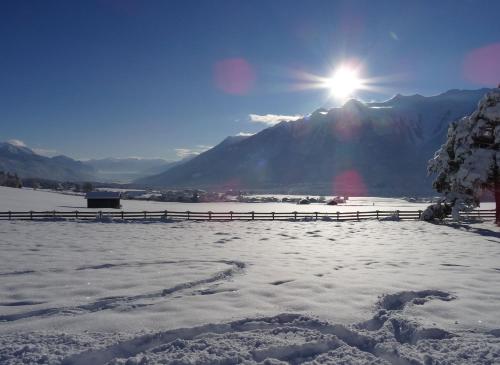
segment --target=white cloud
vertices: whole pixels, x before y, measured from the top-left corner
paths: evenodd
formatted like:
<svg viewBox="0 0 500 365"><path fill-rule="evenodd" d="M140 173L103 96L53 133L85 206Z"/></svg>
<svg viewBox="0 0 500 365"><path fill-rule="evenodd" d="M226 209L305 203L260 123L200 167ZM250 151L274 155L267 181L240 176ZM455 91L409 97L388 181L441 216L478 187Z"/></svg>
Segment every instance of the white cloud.
<svg viewBox="0 0 500 365"><path fill-rule="evenodd" d="M243 136L248 137L254 135L255 133L244 132L240 132L235 136Z"/></svg>
<svg viewBox="0 0 500 365"><path fill-rule="evenodd" d="M274 125L279 123L283 121L294 121L303 118L303 116L301 115L285 115L267 114L263 115L253 114L249 114L250 121L252 122L259 123L263 123L269 125Z"/></svg>
<svg viewBox="0 0 500 365"><path fill-rule="evenodd" d="M21 147L27 147L25 143L22 141L18 139L9 139L11 140L6 141L10 144L14 146Z"/></svg>
<svg viewBox="0 0 500 365"><path fill-rule="evenodd" d="M198 153L190 149L186 148L176 148L175 151L176 155L181 158L185 158L190 156L194 156L200 153Z"/></svg>
<svg viewBox="0 0 500 365"><path fill-rule="evenodd" d="M176 155L181 158L193 157L212 148L214 146L202 145L198 145L193 148L176 148L175 151Z"/></svg>

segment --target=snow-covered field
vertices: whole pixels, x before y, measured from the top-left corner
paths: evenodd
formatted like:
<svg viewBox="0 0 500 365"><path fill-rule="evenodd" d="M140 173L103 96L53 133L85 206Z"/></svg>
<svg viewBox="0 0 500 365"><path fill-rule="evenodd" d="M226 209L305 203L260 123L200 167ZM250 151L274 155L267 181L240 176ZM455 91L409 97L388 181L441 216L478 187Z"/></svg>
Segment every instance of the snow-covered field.
<svg viewBox="0 0 500 365"><path fill-rule="evenodd" d="M161 223L30 222L0 221L0 364L34 363L69 364L147 364L166 363L185 364L288 363L299 364L500 364L500 232L491 222L471 222L460 225L436 225L420 222L187 222ZM36 210L48 204L54 209L81 204L80 198L51 193L1 188L0 193L0 210ZM392 199L391 204L405 204Z"/></svg>
<svg viewBox="0 0 500 365"><path fill-rule="evenodd" d="M122 210L127 211L159 211L168 210L173 211L226 212L232 211L237 212L292 212L296 211L303 212L332 212L388 210L424 210L430 203L409 202L405 200L396 198L368 197L351 197L346 203L335 206L329 206L323 203L314 203L307 205L300 205L293 203L250 203L228 202L202 203L185 203L136 200L121 200ZM95 211L99 209L86 209L86 201L82 195L72 195L56 192L27 189L15 189L0 186L0 211L27 211L31 210L38 211L49 211L53 210L62 211ZM481 203L481 209L495 209L494 203L486 202Z"/></svg>
<svg viewBox="0 0 500 365"><path fill-rule="evenodd" d="M410 203L404 200L391 198L353 197L345 204L330 206L323 204L298 205L293 203L240 203L236 202L212 203L188 203L162 202L135 200L121 200L122 209L126 211L141 211L145 210L152 211L168 210L175 211L196 211L205 212L209 211L222 212L236 211L241 212L291 212L295 211L308 212L362 211L385 210L413 210L424 209L429 205L425 203ZM0 211L17 210L25 211L34 210L42 211L53 210L63 211L86 210L86 201L82 195L69 195L55 192L37 191L30 189L16 189L0 187Z"/></svg>

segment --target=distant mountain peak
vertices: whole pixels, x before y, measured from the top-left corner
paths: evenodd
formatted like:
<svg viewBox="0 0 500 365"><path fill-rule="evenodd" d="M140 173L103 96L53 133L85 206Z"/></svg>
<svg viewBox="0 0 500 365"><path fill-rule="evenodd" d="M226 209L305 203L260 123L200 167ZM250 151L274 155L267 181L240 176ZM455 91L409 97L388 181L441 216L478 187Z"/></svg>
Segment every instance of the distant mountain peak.
<svg viewBox="0 0 500 365"><path fill-rule="evenodd" d="M352 98L353 99L350 99L344 104L342 108L345 109L362 109L366 107L366 105L362 102L356 99Z"/></svg>
<svg viewBox="0 0 500 365"><path fill-rule="evenodd" d="M80 181L93 179L93 169L85 165L66 156L58 156L51 158L37 154L23 144L7 142L0 142L0 171L14 172L23 178L37 178L64 181Z"/></svg>
<svg viewBox="0 0 500 365"><path fill-rule="evenodd" d="M59 155L51 157L52 160L67 161L76 161L71 158L67 156L63 155Z"/></svg>
<svg viewBox="0 0 500 365"><path fill-rule="evenodd" d="M7 150L11 153L14 154L18 154L35 155L35 152L33 151L29 148L24 145L19 144L11 141L8 141L4 142L0 142L0 148Z"/></svg>
<svg viewBox="0 0 500 365"><path fill-rule="evenodd" d="M402 103L400 102L409 103L415 102L426 99L428 97L422 96L423 95L417 93L415 94L409 95L405 95L398 93L386 102L387 103L389 104Z"/></svg>
<svg viewBox="0 0 500 365"><path fill-rule="evenodd" d="M395 95L390 99L389 98L389 102L393 101L397 101L402 99L405 96L399 93L398 93Z"/></svg>
<svg viewBox="0 0 500 365"><path fill-rule="evenodd" d="M454 89L450 89L445 92L441 94L438 95L453 95L460 94L467 91L467 90L456 89L456 88Z"/></svg>

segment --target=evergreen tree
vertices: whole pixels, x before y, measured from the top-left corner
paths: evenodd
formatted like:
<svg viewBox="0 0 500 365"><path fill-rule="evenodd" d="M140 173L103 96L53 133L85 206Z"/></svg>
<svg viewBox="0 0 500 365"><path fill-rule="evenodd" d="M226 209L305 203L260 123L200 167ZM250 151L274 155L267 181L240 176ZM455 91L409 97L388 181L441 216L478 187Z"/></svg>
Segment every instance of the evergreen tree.
<svg viewBox="0 0 500 365"><path fill-rule="evenodd" d="M92 183L88 182L84 182L86 183L83 183L82 187L82 191L86 193L90 192L94 190Z"/></svg>
<svg viewBox="0 0 500 365"><path fill-rule="evenodd" d="M500 224L500 176L499 172L500 156L500 89L495 89L490 92L479 102L478 109L472 114L452 123L449 128L446 142L436 153L433 159L429 163L429 173L438 174L432 186L439 192L444 194L444 202L452 207L453 218L458 219L459 210L469 210L479 205L481 195L487 190L494 191L496 203L496 222Z"/></svg>

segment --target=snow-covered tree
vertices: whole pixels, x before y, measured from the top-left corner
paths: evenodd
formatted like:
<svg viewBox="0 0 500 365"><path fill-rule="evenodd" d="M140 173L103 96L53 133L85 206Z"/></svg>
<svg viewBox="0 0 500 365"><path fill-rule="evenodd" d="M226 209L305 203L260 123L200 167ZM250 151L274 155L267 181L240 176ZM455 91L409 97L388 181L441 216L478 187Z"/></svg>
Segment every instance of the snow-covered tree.
<svg viewBox="0 0 500 365"><path fill-rule="evenodd" d="M429 161L429 173L438 174L432 186L439 192L444 194L444 203L451 205L453 218L458 219L459 210L468 210L478 206L480 198L485 190L494 191L496 203L496 223L500 224L500 173L499 169L500 161L500 89L494 89L485 95L483 99L479 102L477 110L472 114L452 123L449 128L446 142L436 153L433 159Z"/></svg>

